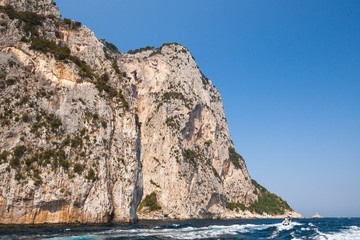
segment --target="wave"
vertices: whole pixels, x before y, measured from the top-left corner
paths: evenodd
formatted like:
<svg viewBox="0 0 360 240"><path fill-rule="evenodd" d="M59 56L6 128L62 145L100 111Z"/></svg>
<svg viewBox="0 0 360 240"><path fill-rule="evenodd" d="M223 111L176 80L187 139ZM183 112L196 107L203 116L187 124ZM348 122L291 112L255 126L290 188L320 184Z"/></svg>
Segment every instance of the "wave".
<svg viewBox="0 0 360 240"><path fill-rule="evenodd" d="M289 231L293 229L294 227L304 225L302 224L297 222L293 222L289 225L285 226L281 223L277 224L272 224L277 228L272 234L269 238L270 239L272 239L277 238L282 231Z"/></svg>
<svg viewBox="0 0 360 240"><path fill-rule="evenodd" d="M240 234L253 233L259 231L269 230L269 232L273 232L273 235L269 238L275 238L279 232L292 229L295 226L303 224L298 223L294 223L289 226L284 226L280 223L275 224L263 224L259 225L253 224L246 224L242 225L236 224L228 226L216 225L212 225L205 227L197 227L186 225L187 226L176 225L155 227L151 229L113 230L113 233L117 233L112 237L155 237L177 239L201 239L214 238L227 236L229 237L242 235Z"/></svg>
<svg viewBox="0 0 360 240"><path fill-rule="evenodd" d="M221 225L212 225L204 227L196 227L189 224L185 224L181 225L177 224L161 226L157 226L150 229L143 228L129 229L116 229L99 232L95 235L70 236L66 237L55 237L49 239L53 240L76 240L99 239L107 239L105 238L118 239L140 238L151 239L206 239L221 238L230 238L239 237L254 233L263 232L268 236L272 235L268 238L272 239L276 238L282 231L290 231L296 226L303 225L299 223L294 222L288 226L284 226L280 223L272 224L235 224L227 226Z"/></svg>
<svg viewBox="0 0 360 240"><path fill-rule="evenodd" d="M303 220L294 220L290 226L284 226L278 221L273 220L243 221L237 222L229 220L228 224L221 224L227 221L216 222L216 221L182 222L177 224L165 223L164 225L158 222L127 226L93 227L88 226L82 227L58 228L45 228L41 230L27 234L10 230L6 236L0 232L0 239L28 239L67 240L84 240L95 239L99 240L122 239L149 239L153 240L186 239L289 239L298 240L303 239L320 240L355 239L360 240L360 219L336 221L331 219L321 221ZM26 228L21 231L28 231Z"/></svg>
<svg viewBox="0 0 360 240"><path fill-rule="evenodd" d="M336 240L340 239L345 240L360 240L360 228L357 226L351 226L336 232L324 233L319 231L317 228L316 231L318 235L313 238L315 240Z"/></svg>

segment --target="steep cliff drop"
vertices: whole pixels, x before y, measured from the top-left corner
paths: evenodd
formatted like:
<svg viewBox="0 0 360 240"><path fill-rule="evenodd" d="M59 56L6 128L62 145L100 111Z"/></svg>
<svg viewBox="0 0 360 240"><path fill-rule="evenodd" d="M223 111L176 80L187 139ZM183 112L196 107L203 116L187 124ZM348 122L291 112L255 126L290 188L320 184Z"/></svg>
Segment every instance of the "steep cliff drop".
<svg viewBox="0 0 360 240"><path fill-rule="evenodd" d="M298 215L282 200L259 185L249 177L244 160L235 150L229 133L220 95L209 79L202 74L192 56L186 48L176 43L166 44L157 49L145 48L121 54L113 44L97 39L92 31L75 21L61 18L56 5L50 0L29 1L25 0L0 0L0 220L1 224L83 223L130 222L143 219L231 218L236 217L281 217L285 214Z"/></svg>

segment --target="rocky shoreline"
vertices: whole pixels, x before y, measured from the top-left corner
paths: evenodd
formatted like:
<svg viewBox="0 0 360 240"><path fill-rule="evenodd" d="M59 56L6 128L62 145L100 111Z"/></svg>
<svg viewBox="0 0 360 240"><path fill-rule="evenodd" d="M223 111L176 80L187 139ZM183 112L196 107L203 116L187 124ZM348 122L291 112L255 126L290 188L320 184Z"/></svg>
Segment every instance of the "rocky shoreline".
<svg viewBox="0 0 360 240"><path fill-rule="evenodd" d="M0 224L0 228L17 228L21 227L26 228L33 228L54 227L77 226L117 226L126 225L146 221L172 221L195 220L200 220L213 219L211 218L185 218L181 219L165 218L156 217L156 214L151 217L143 219L139 219L133 222L118 222L112 223L114 222L108 223L52 223L30 224ZM295 213L286 214L282 215L272 216L267 214L263 215L259 214L246 214L248 213L240 214L235 214L221 218L215 218L218 220L231 220L244 219L248 220L255 219L283 219L289 215L292 219L304 219L303 215L293 212Z"/></svg>
<svg viewBox="0 0 360 240"><path fill-rule="evenodd" d="M184 220L203 219L283 219L288 216L295 219L300 219L304 218L302 215L296 212L287 212L281 215L271 215L266 213L260 214L252 213L248 211L243 211L237 212L226 210L226 214L220 217L216 218L170 218L166 217L160 212L156 213L144 214L141 215L141 219L139 219L139 221L146 220L170 220L168 221L177 220Z"/></svg>

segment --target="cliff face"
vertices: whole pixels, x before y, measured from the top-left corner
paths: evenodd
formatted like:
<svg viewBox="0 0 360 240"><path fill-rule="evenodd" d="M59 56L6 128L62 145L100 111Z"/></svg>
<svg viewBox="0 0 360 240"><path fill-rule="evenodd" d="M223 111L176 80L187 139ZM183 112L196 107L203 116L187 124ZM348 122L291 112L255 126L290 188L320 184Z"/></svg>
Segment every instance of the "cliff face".
<svg viewBox="0 0 360 240"><path fill-rule="evenodd" d="M239 212L253 211L249 208L260 201L263 191L250 179L244 160L236 153L229 133L219 92L201 72L187 49L179 44L164 44L160 49L149 49L130 54L120 54L115 46L95 37L94 33L78 22L60 19L58 10L51 0L34 1L24 0L11 1L0 0L0 188L0 223L10 224L127 222L142 218L189 218L230 217L240 209L229 207L229 202L246 207ZM292 210L286 205L281 211Z"/></svg>
<svg viewBox="0 0 360 240"><path fill-rule="evenodd" d="M203 76L191 55L185 47L177 44L164 45L158 50L150 50L135 54L125 54L119 59L123 70L131 75L137 90L137 97L134 103L141 124L141 159L143 166L143 172L144 195L150 195L153 191L158 195L157 199L162 207L160 216L168 216L172 218L207 217L220 217L224 215L226 202L231 201L235 202L239 201L248 205L255 202L257 198L243 159L236 159L238 167L231 163L229 153L234 147L232 143L224 113L222 102L220 95L209 79ZM152 213L148 214L141 212L140 217L151 217Z"/></svg>
<svg viewBox="0 0 360 240"><path fill-rule="evenodd" d="M1 131L0 138L1 160L0 205L1 223L70 223L81 222L96 223L112 221L130 221L136 219L136 209L142 197L142 178L140 169L140 131L136 124L134 110L129 110L123 105L129 103L118 100L125 95L132 95L132 89L127 90L128 85L124 84L115 74L104 72L105 68L111 69L112 63L104 57L103 45L87 27L76 27L74 22L67 23L57 18L30 14L18 13L13 14L11 10L1 12L2 28L0 64L2 70L1 83ZM124 89L113 97L103 88ZM97 73L103 78L103 85L94 83ZM28 29L26 23L30 22Z"/></svg>

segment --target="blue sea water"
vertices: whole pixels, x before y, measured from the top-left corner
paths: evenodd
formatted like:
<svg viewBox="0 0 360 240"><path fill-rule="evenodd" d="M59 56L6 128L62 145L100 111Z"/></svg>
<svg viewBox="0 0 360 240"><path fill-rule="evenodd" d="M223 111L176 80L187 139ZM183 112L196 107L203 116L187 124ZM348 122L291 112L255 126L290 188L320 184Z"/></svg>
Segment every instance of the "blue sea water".
<svg viewBox="0 0 360 240"><path fill-rule="evenodd" d="M129 239L210 239L299 239L349 239L353 240L360 239L360 218L327 218L323 219L294 219L290 226L283 226L280 220L199 220L173 221L141 221L135 224L120 225L86 226L42 227L20 228L0 228L0 239L24 239L81 240L93 239L102 240Z"/></svg>

